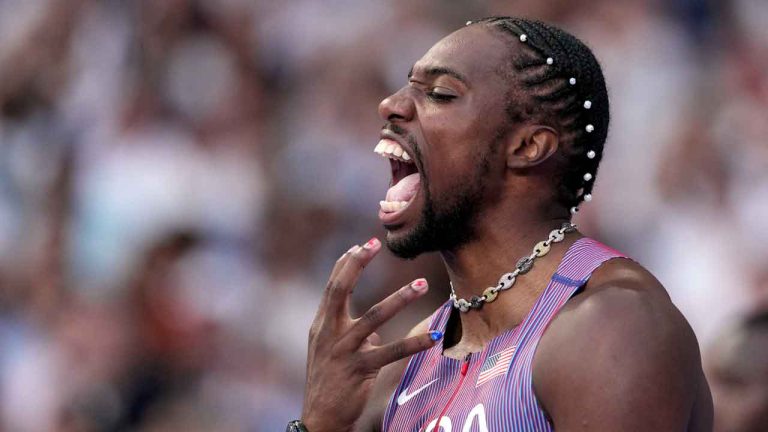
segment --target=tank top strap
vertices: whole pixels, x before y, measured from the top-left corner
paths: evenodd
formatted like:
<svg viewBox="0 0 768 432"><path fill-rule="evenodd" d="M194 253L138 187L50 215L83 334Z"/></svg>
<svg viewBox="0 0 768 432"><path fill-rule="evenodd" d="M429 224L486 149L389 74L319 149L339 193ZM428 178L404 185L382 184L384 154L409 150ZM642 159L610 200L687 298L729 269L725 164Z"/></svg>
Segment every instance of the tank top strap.
<svg viewBox="0 0 768 432"><path fill-rule="evenodd" d="M432 315L430 320L429 331L439 330L444 333L449 319L452 312L452 301L448 300L441 305Z"/></svg>
<svg viewBox="0 0 768 432"><path fill-rule="evenodd" d="M587 282L594 270L606 261L613 258L626 258L626 255L596 240L587 237L583 237L574 243L562 261L553 277L553 282L558 282L565 285L581 287Z"/></svg>
<svg viewBox="0 0 768 432"><path fill-rule="evenodd" d="M518 347L524 346L529 339L539 337L544 329L554 316L575 293L586 284L594 270L607 260L627 256L591 238L583 237L572 244L561 261L549 284L523 322Z"/></svg>
<svg viewBox="0 0 768 432"><path fill-rule="evenodd" d="M584 237L573 243L564 256L546 288L537 300L520 326L521 330L515 341L516 349L512 363L509 367L505 393L509 416L518 427L514 430L529 431L552 431L553 428L547 414L538 400L533 387L533 361L538 343L551 320L566 303L587 281L595 269L607 260L624 255L592 239Z"/></svg>

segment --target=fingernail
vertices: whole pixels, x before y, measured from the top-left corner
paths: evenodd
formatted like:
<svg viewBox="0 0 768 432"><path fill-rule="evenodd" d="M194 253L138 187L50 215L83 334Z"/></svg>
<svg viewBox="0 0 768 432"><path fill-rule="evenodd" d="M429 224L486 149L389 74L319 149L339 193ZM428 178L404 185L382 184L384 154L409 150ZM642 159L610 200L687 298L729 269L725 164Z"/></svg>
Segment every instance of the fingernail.
<svg viewBox="0 0 768 432"><path fill-rule="evenodd" d="M440 331L435 330L430 332L429 331L430 339L433 341L438 341L443 338L443 333Z"/></svg>
<svg viewBox="0 0 768 432"><path fill-rule="evenodd" d="M413 289L418 292L423 292L427 290L428 284L425 278L419 278L412 282L411 285L412 289Z"/></svg>
<svg viewBox="0 0 768 432"><path fill-rule="evenodd" d="M373 249L377 248L380 244L379 240L375 237L372 237L363 247L366 249Z"/></svg>

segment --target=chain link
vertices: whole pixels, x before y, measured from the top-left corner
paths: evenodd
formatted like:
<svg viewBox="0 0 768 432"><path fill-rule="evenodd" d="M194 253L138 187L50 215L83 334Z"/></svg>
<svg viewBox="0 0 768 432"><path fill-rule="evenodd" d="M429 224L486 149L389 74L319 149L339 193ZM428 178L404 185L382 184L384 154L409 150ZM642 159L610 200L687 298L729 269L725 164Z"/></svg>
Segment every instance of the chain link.
<svg viewBox="0 0 768 432"><path fill-rule="evenodd" d="M451 292L448 299L452 301L454 308L458 309L462 312L467 312L472 309L480 309L486 303L494 302L499 292L510 289L515 283L518 276L526 273L531 270L536 259L544 256L549 253L551 245L563 241L566 234L576 231L576 225L569 223L564 223L560 229L552 230L549 234L548 239L538 243L534 247L531 255L523 257L517 262L515 270L509 273L502 275L497 285L493 287L486 288L481 296L474 296L469 300L458 298L455 293L452 283L450 283Z"/></svg>

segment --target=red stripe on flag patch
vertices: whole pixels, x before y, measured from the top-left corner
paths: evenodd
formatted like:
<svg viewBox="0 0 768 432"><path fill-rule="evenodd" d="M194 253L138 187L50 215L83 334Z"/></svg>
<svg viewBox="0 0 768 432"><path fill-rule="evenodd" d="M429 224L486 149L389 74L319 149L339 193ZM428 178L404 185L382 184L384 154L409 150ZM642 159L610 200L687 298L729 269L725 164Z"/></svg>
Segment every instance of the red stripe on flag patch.
<svg viewBox="0 0 768 432"><path fill-rule="evenodd" d="M477 378L476 387L478 387L496 377L502 375L506 374L515 351L516 347L512 346L497 353L487 358L484 363Z"/></svg>

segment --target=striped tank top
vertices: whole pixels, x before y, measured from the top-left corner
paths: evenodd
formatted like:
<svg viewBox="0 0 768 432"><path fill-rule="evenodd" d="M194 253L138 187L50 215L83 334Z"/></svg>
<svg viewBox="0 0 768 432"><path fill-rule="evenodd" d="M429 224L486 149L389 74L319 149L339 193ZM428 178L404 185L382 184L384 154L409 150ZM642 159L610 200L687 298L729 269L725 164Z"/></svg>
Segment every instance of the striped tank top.
<svg viewBox="0 0 768 432"><path fill-rule="evenodd" d="M412 356L396 389L389 401L383 420L383 431L444 432L529 431L553 431L552 424L534 394L532 378L532 364L535 350L546 327L560 309L587 281L594 270L606 260L624 255L594 240L585 237L578 240L569 248L547 286L521 324L493 339L482 352L473 353L463 360L443 357L441 344ZM453 309L449 300L432 315L430 330L444 330Z"/></svg>

